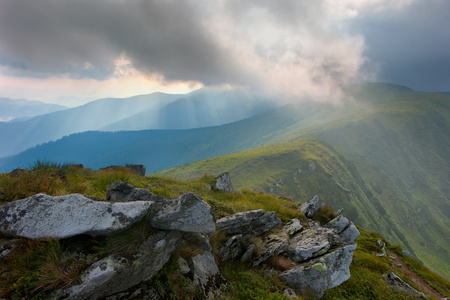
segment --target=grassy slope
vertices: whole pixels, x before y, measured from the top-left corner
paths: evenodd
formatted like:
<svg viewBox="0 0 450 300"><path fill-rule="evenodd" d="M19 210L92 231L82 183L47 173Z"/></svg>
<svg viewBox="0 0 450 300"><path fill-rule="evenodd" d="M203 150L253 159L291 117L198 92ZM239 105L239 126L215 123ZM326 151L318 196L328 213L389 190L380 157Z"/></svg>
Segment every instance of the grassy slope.
<svg viewBox="0 0 450 300"><path fill-rule="evenodd" d="M375 199L379 199L381 204L374 210L366 208L369 212L385 219L392 227L379 230L386 236L414 251L426 264L450 278L450 238L450 204L449 192L450 172L450 116L450 97L440 94L414 92L404 87L379 84L367 85L350 88L346 92L354 98L354 104L336 108L333 112L325 107L323 112L327 117L316 123L301 121L288 126L284 131L286 136L272 140L272 143L286 142L309 136L318 136L352 161L363 179L373 193L372 201L378 203ZM267 188L273 187L277 191L272 169L283 157L273 154L263 160L252 159L248 165L241 162L240 173L245 174L246 167L252 167L252 176L243 175L235 180L240 182L237 187ZM202 169L207 172L232 171L233 177L240 176L234 166L234 161L230 159L227 163L230 167L213 165L218 161L210 159ZM277 180L292 181L294 162L285 164L291 171L282 175L279 171ZM283 193L295 197L300 194L285 186ZM172 176L187 167L181 166L177 171L171 170ZM198 175L198 170L185 171ZM315 118L318 114L312 114L308 120ZM262 153L252 152L256 156ZM361 199L357 196L356 203ZM245 155L240 158L245 161ZM363 189L368 190L363 183ZM398 228L400 232L393 233Z"/></svg>
<svg viewBox="0 0 450 300"><path fill-rule="evenodd" d="M304 217L297 209L297 204L288 199L268 194L246 190L241 193L229 193L209 189L204 187L215 181L214 177L206 176L190 181L181 181L147 176L143 177L130 173L128 169L120 168L115 170L95 171L73 167L64 167L64 172L58 171L58 166L44 163L35 165L35 170L22 172L16 177L12 177L8 174L0 174L0 184L5 190L5 195L1 197L0 201L7 202L42 192L52 195L62 195L76 192L105 199L106 187L116 180L127 181L138 187L148 189L159 195L176 197L188 191L194 192L210 204L217 218L230 213L262 208L268 211L275 210L284 223L295 217L304 221ZM11 298L45 297L45 292L77 282L79 276L87 265L86 258L76 256L67 249L63 249L64 244L56 241L44 242L22 240L19 249L0 261L0 273L2 277L0 284L0 297ZM378 239L384 240L378 233L362 231L351 267L351 279L340 286L326 292L323 299L412 299L389 288L381 278L382 274L392 271L418 290L418 288L408 275L403 273L388 257L376 257L376 253L382 251L374 244ZM269 275L260 268L237 263L219 265L225 278L232 283L226 290L224 299L288 299L281 294L286 284L276 275ZM174 253L168 264L147 284L155 288L164 297L174 299L185 299L186 295L194 295L196 291L192 290L190 279L180 274L177 261L179 256L192 255L191 250L196 251L191 245L182 244ZM400 246L389 246L397 253L404 263L429 285L435 289L443 296L450 296L450 282L431 272L413 259L402 254ZM140 236L140 231L135 232L131 230L112 237L110 241L133 243L135 237ZM310 152L310 146L323 147L316 155L330 151L330 156L335 152L319 141L313 139L299 145ZM217 247L217 236L211 239L213 247ZM94 241L97 249L102 246L101 241ZM0 242L11 238L0 235ZM285 150L289 152L293 145L286 145ZM306 159L319 160L314 155ZM319 165L314 172L321 172ZM99 255L94 252L87 257Z"/></svg>

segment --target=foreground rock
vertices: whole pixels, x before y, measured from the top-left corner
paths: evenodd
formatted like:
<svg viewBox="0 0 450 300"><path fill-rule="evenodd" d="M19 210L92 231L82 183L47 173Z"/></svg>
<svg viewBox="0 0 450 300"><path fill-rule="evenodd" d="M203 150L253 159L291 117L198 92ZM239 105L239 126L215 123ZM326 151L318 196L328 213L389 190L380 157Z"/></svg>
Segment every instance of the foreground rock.
<svg viewBox="0 0 450 300"><path fill-rule="evenodd" d="M352 261L353 256L353 252L356 248L356 244L354 244L341 247L336 250L306 264L298 266L281 274L281 275L286 281L288 285L299 291L310 291L318 298L322 297L325 290L330 289L339 285L350 278L350 272L349 267Z"/></svg>
<svg viewBox="0 0 450 300"><path fill-rule="evenodd" d="M181 238L181 233L174 231L158 231L150 236L140 247L136 254L130 257L116 256L112 255L105 258L92 265L81 277L82 283L61 291L55 292L49 299L97 299L126 290L140 283L150 279L166 264Z"/></svg>
<svg viewBox="0 0 450 300"><path fill-rule="evenodd" d="M306 202L302 204L299 208L299 210L303 212L308 218L312 218L320 209L319 202L319 198L316 194L313 198Z"/></svg>
<svg viewBox="0 0 450 300"><path fill-rule="evenodd" d="M230 215L222 218L217 221L217 231L227 231L228 234L242 234L244 239L251 237L255 237L260 235L272 229L277 227L281 224L281 220L277 218L276 213L272 211L265 214L265 212L262 208L258 210L256 210Z"/></svg>
<svg viewBox="0 0 450 300"><path fill-rule="evenodd" d="M4 233L11 234L31 239L41 239L54 238L61 239L83 234L104 235L109 235L114 232L121 231L129 227L143 218L154 204L152 201L138 201L123 203L115 203L96 201L90 199L79 194L74 194L54 197L43 194L38 194L28 198L8 203L0 207L0 231Z"/></svg>
<svg viewBox="0 0 450 300"><path fill-rule="evenodd" d="M206 299L215 299L219 297L221 293L221 289L220 288L222 284L226 283L226 281L222 276L219 269L216 264L213 256L211 252L207 251L203 254L200 254L190 259L189 264L190 269L193 275L193 285L198 286L202 289L203 293L203 297Z"/></svg>
<svg viewBox="0 0 450 300"><path fill-rule="evenodd" d="M216 189L221 190L228 192L233 193L234 191L231 180L231 178L228 172L227 172L218 176L217 180L216 181Z"/></svg>
<svg viewBox="0 0 450 300"><path fill-rule="evenodd" d="M175 199L171 198L167 198L157 204L156 213L151 217L150 224L151 227L165 230L178 230L188 232L194 232L212 235L215 230L215 219L211 207L199 197L189 192Z"/></svg>

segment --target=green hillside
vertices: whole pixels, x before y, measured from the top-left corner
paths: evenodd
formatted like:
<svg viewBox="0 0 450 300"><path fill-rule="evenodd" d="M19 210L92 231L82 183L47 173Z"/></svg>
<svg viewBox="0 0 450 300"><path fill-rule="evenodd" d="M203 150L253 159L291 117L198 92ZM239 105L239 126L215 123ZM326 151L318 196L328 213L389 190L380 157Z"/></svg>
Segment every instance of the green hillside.
<svg viewBox="0 0 450 300"><path fill-rule="evenodd" d="M4 189L4 195L0 197L0 204L24 198L42 192L53 196L78 193L106 200L106 187L118 179L165 197L177 197L189 191L199 196L210 205L217 219L229 214L256 209L275 211L284 224L294 217L304 222L305 218L298 208L298 204L284 197L246 190L241 193L229 193L207 187L217 179L208 175L188 182L150 176L143 177L135 174L129 169L121 167L99 171L72 166L62 166L47 162L35 164L33 169L19 172L14 176L8 173L0 174L0 184ZM82 244L75 239L76 247L70 247L70 241L33 241L0 234L0 243L17 243L20 247L0 259L0 298L11 299L47 299L52 290L76 284L88 265L112 251L120 251L108 244L113 241L119 245L131 248L143 236L142 225L106 239L91 236L83 247L90 255L74 255ZM429 270L411 257L403 254L400 246L388 243L386 249L388 255L380 256L381 248L376 245L377 240L387 242L379 233L361 230L350 268L351 278L342 284L325 292L323 299L416 299L388 286L381 276L392 271L414 288L425 293L431 300L450 296L450 282ZM326 181L331 187L321 186L324 191L323 198L331 199L330 194L335 190L337 199L343 197L340 185L357 178L344 169L348 162L331 148L317 139L308 139L303 141L259 149L261 157L268 157L275 149L287 156L294 152L309 177ZM238 262L219 264L221 273L230 284L225 291L222 299L290 299L283 294L286 284L276 273L268 274L267 269ZM176 250L167 264L147 284L155 288L162 299L184 299L188 296L195 297L198 291L194 290L188 274L182 275L179 270L178 259L181 255L191 255L196 248L189 244L182 243ZM210 242L216 251L221 236L212 236ZM218 163L232 162L233 156L214 159ZM329 178L330 173L339 174L340 178ZM315 169L308 167L311 162L317 163ZM251 157L252 151L240 155ZM333 170L338 166L343 169ZM239 154L234 160L240 159Z"/></svg>
<svg viewBox="0 0 450 300"><path fill-rule="evenodd" d="M355 196L353 204L360 202L360 213L366 206L366 198L371 199L376 209L366 208L365 210L376 214L376 218L385 220L390 226L379 231L414 252L418 257L433 269L450 278L450 217L450 185L450 113L450 97L443 94L414 92L404 87L386 84L367 84L346 89L347 99L344 105L332 109L324 105L307 117L285 128L281 138L272 139L271 143L283 143L313 136L318 137L353 162L354 168L348 168L364 180L354 181L362 184L366 197ZM236 167L230 157L221 169L215 165L216 161L212 159L192 165L182 166L165 174L183 178L189 174L194 177L201 173L193 166L203 166L201 171L215 173L222 171L231 171L238 188L246 187L266 190L287 195L303 201L310 196L296 189L294 184L290 187L279 183L293 182L294 168L302 164L294 162L279 164L282 155L273 154L260 160L256 158L261 153L255 151L249 163L244 163L245 159L242 155L241 167ZM273 166L289 169L285 174L275 172ZM255 174L251 179L247 179L246 169L252 169ZM342 184L345 190L350 185Z"/></svg>

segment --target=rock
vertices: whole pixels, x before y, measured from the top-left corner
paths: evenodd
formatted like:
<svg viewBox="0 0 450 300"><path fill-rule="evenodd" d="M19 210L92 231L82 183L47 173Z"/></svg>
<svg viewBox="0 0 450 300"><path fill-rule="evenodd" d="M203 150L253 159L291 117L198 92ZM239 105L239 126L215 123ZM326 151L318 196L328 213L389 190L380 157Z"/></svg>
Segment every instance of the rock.
<svg viewBox="0 0 450 300"><path fill-rule="evenodd" d="M287 251L289 244L289 240L287 234L280 233L282 234L273 234L268 236L264 241L261 247L263 249L257 259L253 264L254 266L258 265L266 260L272 256L281 254Z"/></svg>
<svg viewBox="0 0 450 300"><path fill-rule="evenodd" d="M336 230L337 233L341 233L343 230L347 228L349 224L349 220L346 218L340 215L330 221L322 227L333 229Z"/></svg>
<svg viewBox="0 0 450 300"><path fill-rule="evenodd" d="M242 247L241 242L243 237L241 233L238 235L232 236L225 244L224 246L219 249L219 256L222 262L233 261L241 255L242 251Z"/></svg>
<svg viewBox="0 0 450 300"><path fill-rule="evenodd" d="M215 262L214 257L211 252L208 251L203 254L200 254L192 258L189 262L190 267L193 274L193 282L194 286L200 286L203 291L203 296L207 299L215 299L219 297L221 293L220 288L221 285L226 282L222 276Z"/></svg>
<svg viewBox="0 0 450 300"><path fill-rule="evenodd" d="M283 290L283 295L284 295L292 299L298 299L298 298L294 290L290 288L287 288Z"/></svg>
<svg viewBox="0 0 450 300"><path fill-rule="evenodd" d="M0 188L0 197L4 195L4 189L2 188Z"/></svg>
<svg viewBox="0 0 450 300"><path fill-rule="evenodd" d="M15 178L19 177L22 174L28 171L20 168L17 168L15 169L10 173L10 177Z"/></svg>
<svg viewBox="0 0 450 300"><path fill-rule="evenodd" d="M345 208L340 208L336 213L337 216L341 215L344 209Z"/></svg>
<svg viewBox="0 0 450 300"><path fill-rule="evenodd" d="M222 218L217 221L217 231L224 231L226 230L228 234L242 234L244 239L251 237L255 237L261 235L261 234L279 226L282 222L277 217L276 212L269 212L265 214L263 209L261 209L230 215Z"/></svg>
<svg viewBox="0 0 450 300"><path fill-rule="evenodd" d="M120 181L121 180L117 180L107 187L106 198L107 201L118 202L141 201L161 201L165 198L153 194L149 191L144 189L137 188L128 183Z"/></svg>
<svg viewBox="0 0 450 300"><path fill-rule="evenodd" d="M289 236L292 237L303 229L303 227L298 219L293 219L283 227L283 228L279 231L285 233Z"/></svg>
<svg viewBox="0 0 450 300"><path fill-rule="evenodd" d="M52 299L98 299L124 291L140 283L151 279L164 265L169 259L173 251L181 238L181 233L174 231L169 232L165 231L157 231L148 238L140 247L136 255L128 258L111 255L95 263L85 271L81 278L82 283L54 293L48 298Z"/></svg>
<svg viewBox="0 0 450 300"><path fill-rule="evenodd" d="M79 194L74 194L54 197L43 194L38 194L28 198L8 203L0 207L0 232L11 234L31 239L38 239L55 238L62 239L82 234L107 235L126 229L143 218L154 204L152 201L138 201L122 203L122 202L117 203L94 201Z"/></svg>
<svg viewBox="0 0 450 300"><path fill-rule="evenodd" d="M212 249L209 241L209 237L206 235L198 233L192 232L183 232L182 234L182 238L186 241L193 244L206 251L211 251Z"/></svg>
<svg viewBox="0 0 450 300"><path fill-rule="evenodd" d="M243 255L242 256L240 260L242 262L246 262L250 261L252 257L253 257L256 252L258 248L258 245L256 244L251 244L247 249Z"/></svg>
<svg viewBox="0 0 450 300"><path fill-rule="evenodd" d="M340 247L334 251L308 263L308 265L301 265L280 274L286 280L287 284L299 292L303 293L307 291L311 292L318 298L322 297L325 290L330 289L339 285L350 278L350 272L349 267L353 257L353 252L356 248L355 244Z"/></svg>
<svg viewBox="0 0 450 300"><path fill-rule="evenodd" d="M217 190L221 190L232 193L234 192L234 190L232 186L231 178L228 172L226 172L224 173L219 175L216 181L216 188Z"/></svg>
<svg viewBox="0 0 450 300"><path fill-rule="evenodd" d="M211 207L200 198L192 193L189 192L177 198L165 198L164 201L157 203L156 213L150 218L150 227L166 230L177 230L185 232L194 232L212 235L215 231L215 221Z"/></svg>
<svg viewBox="0 0 450 300"><path fill-rule="evenodd" d="M180 271L180 273L183 275L185 275L191 272L191 270L189 266L187 261L181 257L180 256L178 260L178 264Z"/></svg>
<svg viewBox="0 0 450 300"><path fill-rule="evenodd" d="M126 167L131 169L137 174L141 176L145 176L146 170L146 166L141 164L127 164Z"/></svg>
<svg viewBox="0 0 450 300"><path fill-rule="evenodd" d="M320 209L319 202L319 198L316 194L313 198L306 202L302 204L299 208L299 210L303 212L308 218L312 218Z"/></svg>
<svg viewBox="0 0 450 300"><path fill-rule="evenodd" d="M305 230L291 239L288 249L288 255L291 260L295 262L300 262L326 253L326 252L332 245L336 244L339 238L332 229L323 228L319 227L319 228Z"/></svg>
<svg viewBox="0 0 450 300"><path fill-rule="evenodd" d="M355 225L351 222L350 221L350 225L343 231L339 234L339 241L343 243L354 243L360 235L359 231L358 230Z"/></svg>
<svg viewBox="0 0 450 300"><path fill-rule="evenodd" d="M413 297L418 297L424 299L428 299L424 294L418 291L405 282L400 278L396 275L391 272L387 274L382 276L382 277L387 283L389 285L395 290L397 290L401 291L407 295Z"/></svg>

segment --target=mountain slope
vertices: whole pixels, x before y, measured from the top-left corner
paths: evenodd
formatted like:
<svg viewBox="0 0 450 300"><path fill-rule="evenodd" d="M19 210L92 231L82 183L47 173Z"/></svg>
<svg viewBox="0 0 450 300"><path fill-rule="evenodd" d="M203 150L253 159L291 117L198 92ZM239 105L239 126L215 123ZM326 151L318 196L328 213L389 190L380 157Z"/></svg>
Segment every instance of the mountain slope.
<svg viewBox="0 0 450 300"><path fill-rule="evenodd" d="M35 116L49 113L60 110L67 109L67 107L59 105L54 104L50 104L38 101L33 101L22 99L18 99L0 98L0 122L5 122L13 120L19 118L27 118Z"/></svg>
<svg viewBox="0 0 450 300"><path fill-rule="evenodd" d="M145 163L150 172L204 159L270 144L293 141L303 137L315 136L320 138L354 163L359 174L373 192L375 198L380 200L381 208L376 208L379 215L402 232L394 242L401 242L403 234L419 257L428 265L450 278L450 259L448 250L450 246L449 202L450 150L450 96L438 93L418 93L404 87L385 84L367 84L347 89L345 102L339 106L311 103L285 106L235 123L220 126L191 130L148 131L108 133L92 132L77 134L26 151L17 156L0 159L0 170L7 171L42 159L82 163L91 168L97 168L112 164ZM387 229L382 234L389 236L393 234Z"/></svg>
<svg viewBox="0 0 450 300"><path fill-rule="evenodd" d="M220 125L247 118L275 107L276 103L272 100L237 89L211 88L204 88L185 95L176 95L157 93L126 98L110 98L97 100L79 107L36 117L22 122L8 123L0 123L0 140L5 141L0 151L0 156L12 155L38 144L61 138L66 135L93 130L113 131L126 130L157 129L181 129Z"/></svg>

